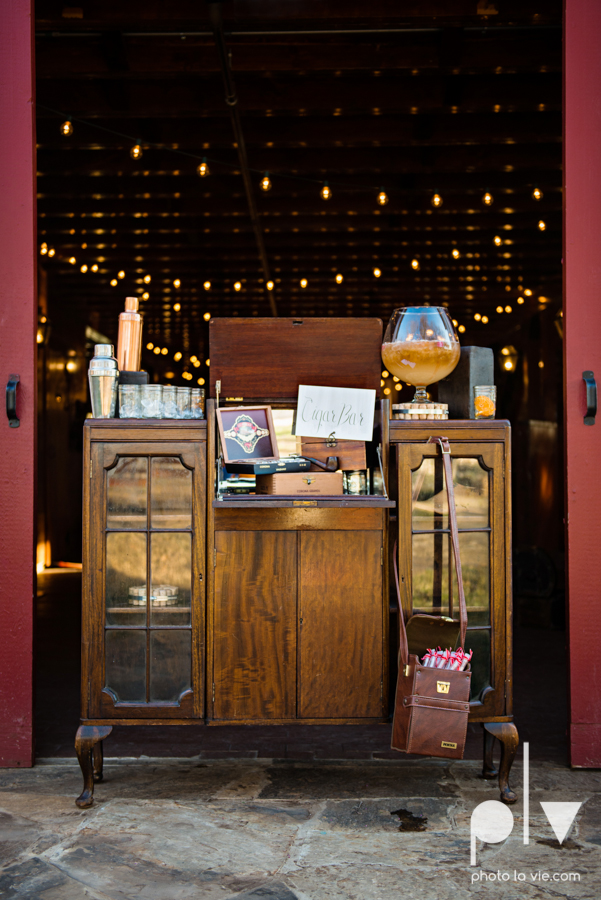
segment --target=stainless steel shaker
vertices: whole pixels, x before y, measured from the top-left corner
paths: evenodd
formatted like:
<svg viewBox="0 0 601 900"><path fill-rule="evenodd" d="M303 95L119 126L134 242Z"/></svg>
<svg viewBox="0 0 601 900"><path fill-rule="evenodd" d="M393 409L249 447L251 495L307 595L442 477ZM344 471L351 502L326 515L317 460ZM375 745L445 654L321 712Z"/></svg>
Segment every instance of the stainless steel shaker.
<svg viewBox="0 0 601 900"><path fill-rule="evenodd" d="M94 348L94 356L91 360L88 373L92 408L92 414L94 418L111 418L115 416L119 377L117 362L114 356L114 346L109 344L97 344Z"/></svg>

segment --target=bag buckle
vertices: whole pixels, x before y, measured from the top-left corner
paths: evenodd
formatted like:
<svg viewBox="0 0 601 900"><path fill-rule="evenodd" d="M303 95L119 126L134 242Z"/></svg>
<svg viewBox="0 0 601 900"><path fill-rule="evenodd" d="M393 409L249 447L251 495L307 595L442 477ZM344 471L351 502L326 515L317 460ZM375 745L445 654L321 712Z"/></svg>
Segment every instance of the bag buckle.
<svg viewBox="0 0 601 900"><path fill-rule="evenodd" d="M428 439L428 443L436 443L440 445L441 451L443 455L451 455L451 450L448 438L441 436L430 436Z"/></svg>

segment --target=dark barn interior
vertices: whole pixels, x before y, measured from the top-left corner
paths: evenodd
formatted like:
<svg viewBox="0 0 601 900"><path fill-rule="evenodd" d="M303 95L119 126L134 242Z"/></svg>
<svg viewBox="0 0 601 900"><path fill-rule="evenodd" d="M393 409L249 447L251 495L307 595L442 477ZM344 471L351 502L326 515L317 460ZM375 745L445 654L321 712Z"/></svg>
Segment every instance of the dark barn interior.
<svg viewBox="0 0 601 900"><path fill-rule="evenodd" d="M156 382L208 386L209 319L216 316L378 316L386 323L394 307L414 305L448 306L463 344L494 348L499 415L510 419L513 427L516 666L516 719L523 739L530 729L540 751L564 760L565 712L561 702L535 715L536 688L525 697L532 645L563 658L562 303L561 246L562 168L562 8L560 2L433 0L411 4L377 0L368 6L352 0L206 3L91 0L76 8L39 0L36 15L39 290L39 690L38 751L41 756L68 753L77 720L79 575L58 564L81 562L81 426L90 409L86 381L87 360L99 335L114 341L125 295L139 295L144 318L143 365ZM381 395L408 401L412 389L383 376ZM313 746L338 740L313 732L291 740ZM60 722L46 712L50 693L63 696ZM357 745L379 749L388 737L362 736ZM135 730L122 740L121 751L135 752ZM158 754L172 738L156 738Z"/></svg>

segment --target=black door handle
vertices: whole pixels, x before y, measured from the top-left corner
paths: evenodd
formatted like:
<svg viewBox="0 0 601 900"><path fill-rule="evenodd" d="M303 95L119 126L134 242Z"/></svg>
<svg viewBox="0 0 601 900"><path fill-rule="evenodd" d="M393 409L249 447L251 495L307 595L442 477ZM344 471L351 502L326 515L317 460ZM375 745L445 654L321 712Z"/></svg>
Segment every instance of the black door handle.
<svg viewBox="0 0 601 900"><path fill-rule="evenodd" d="M584 421L584 425L594 425L597 411L597 387L593 372L589 370L583 371L582 376L586 386L586 401L587 409Z"/></svg>
<svg viewBox="0 0 601 900"><path fill-rule="evenodd" d="M16 428L20 426L20 421L17 416L16 407L16 395L17 385L20 380L20 375L11 374L7 383L6 390L6 406L7 416L9 420L10 427Z"/></svg>

